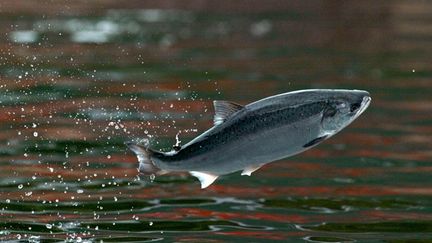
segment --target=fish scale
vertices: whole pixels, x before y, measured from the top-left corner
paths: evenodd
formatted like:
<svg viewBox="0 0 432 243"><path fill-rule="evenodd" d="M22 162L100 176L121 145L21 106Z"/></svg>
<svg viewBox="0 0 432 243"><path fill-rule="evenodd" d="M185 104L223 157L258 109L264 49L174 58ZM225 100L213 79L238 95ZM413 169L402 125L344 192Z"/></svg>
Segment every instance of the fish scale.
<svg viewBox="0 0 432 243"><path fill-rule="evenodd" d="M137 155L140 165L140 172L147 174L161 174L172 172L187 171L200 180L202 189L207 187L216 180L219 176L242 170L242 175L249 175L264 165L268 163L300 153L313 147L332 136L347 126L361 114L369 106L371 99L368 92L359 90L314 89L290 92L268 97L245 106L227 101L215 101L215 125L211 128L185 145L166 153L153 150L147 146L131 143L127 144Z"/></svg>

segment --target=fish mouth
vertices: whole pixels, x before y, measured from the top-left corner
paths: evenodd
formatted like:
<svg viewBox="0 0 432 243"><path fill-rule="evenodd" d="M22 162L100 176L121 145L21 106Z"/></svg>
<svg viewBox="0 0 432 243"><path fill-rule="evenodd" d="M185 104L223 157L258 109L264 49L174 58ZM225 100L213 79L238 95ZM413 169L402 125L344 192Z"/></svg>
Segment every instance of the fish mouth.
<svg viewBox="0 0 432 243"><path fill-rule="evenodd" d="M369 96L364 96L361 103L360 102L360 106L354 111L352 111L356 113L355 114L353 117L353 120L359 117L369 106L371 102L371 97Z"/></svg>

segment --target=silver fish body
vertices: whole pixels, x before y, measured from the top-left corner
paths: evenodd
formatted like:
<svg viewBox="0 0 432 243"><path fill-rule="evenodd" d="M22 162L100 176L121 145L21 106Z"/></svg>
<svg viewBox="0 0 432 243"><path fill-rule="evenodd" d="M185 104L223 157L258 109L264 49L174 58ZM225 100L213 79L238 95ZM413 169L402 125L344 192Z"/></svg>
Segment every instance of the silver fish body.
<svg viewBox="0 0 432 243"><path fill-rule="evenodd" d="M348 125L362 113L368 106L371 99L368 92L357 90L342 90L317 89L290 92L268 97L244 106L225 101L215 101L215 126L205 132L180 148L167 153L158 152L135 144L127 144L136 153L140 162L140 171L144 173L162 173L174 171L187 171L200 179L203 188L211 184L218 176L238 171L243 171L242 175L249 175L265 164L300 153L316 145L335 134Z"/></svg>

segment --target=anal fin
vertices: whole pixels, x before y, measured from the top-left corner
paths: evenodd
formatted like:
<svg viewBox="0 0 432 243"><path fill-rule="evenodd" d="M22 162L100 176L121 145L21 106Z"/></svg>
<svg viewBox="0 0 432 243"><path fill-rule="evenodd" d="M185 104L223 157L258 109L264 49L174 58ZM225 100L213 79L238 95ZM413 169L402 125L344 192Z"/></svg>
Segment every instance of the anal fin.
<svg viewBox="0 0 432 243"><path fill-rule="evenodd" d="M241 174L242 176L244 175L251 176L252 173L259 169L264 165L261 164L259 165L252 165L245 168L244 169Z"/></svg>
<svg viewBox="0 0 432 243"><path fill-rule="evenodd" d="M192 171L188 172L193 176L198 178L200 181L201 185L201 189L203 189L211 185L218 177L218 176L203 172Z"/></svg>

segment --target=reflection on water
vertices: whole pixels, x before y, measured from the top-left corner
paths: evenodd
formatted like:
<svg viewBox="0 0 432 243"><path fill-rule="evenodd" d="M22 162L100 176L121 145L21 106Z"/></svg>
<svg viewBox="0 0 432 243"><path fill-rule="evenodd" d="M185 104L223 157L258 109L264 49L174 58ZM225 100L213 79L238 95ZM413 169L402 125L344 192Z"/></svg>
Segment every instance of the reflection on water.
<svg viewBox="0 0 432 243"><path fill-rule="evenodd" d="M367 1L309 1L271 2L264 5L259 2L223 1L217 4L209 1L176 3L172 2L108 2L103 6L93 3L28 1L23 5L7 0L0 3L0 107L0 240L54 241L124 241L229 242L307 241L312 242L397 242L431 239L431 199L432 118L429 16L432 5L424 1L388 1L379 3ZM269 95L304 88L356 88L370 91L374 102L363 116L340 134L306 153L268 165L248 178L235 174L224 176L216 184L203 191L195 178L183 173L157 177L153 180L138 174L136 157L123 145L125 141L149 137L155 148L168 149L176 142L177 133L183 144L211 126L213 99L226 99L245 104Z"/></svg>

